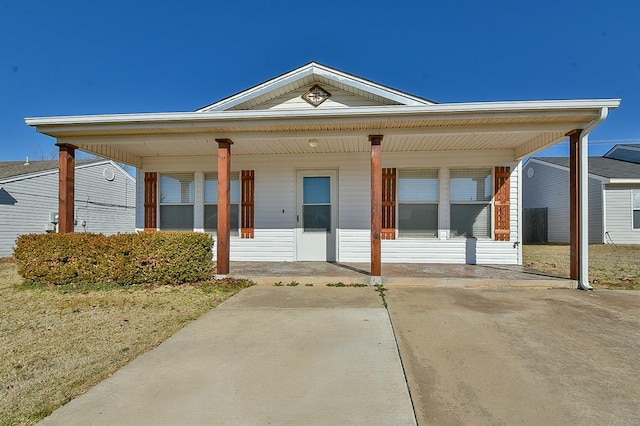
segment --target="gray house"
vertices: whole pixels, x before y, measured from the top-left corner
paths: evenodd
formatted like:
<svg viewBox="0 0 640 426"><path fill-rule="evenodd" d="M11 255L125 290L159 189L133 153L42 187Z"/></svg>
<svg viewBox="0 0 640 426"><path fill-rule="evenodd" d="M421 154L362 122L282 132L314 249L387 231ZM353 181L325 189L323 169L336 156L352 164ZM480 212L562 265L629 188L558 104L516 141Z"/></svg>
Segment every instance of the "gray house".
<svg viewBox="0 0 640 426"><path fill-rule="evenodd" d="M589 157L589 243L597 243L640 244L640 144L615 145L604 157ZM551 243L569 243L569 159L565 157L535 157L529 159L523 170L523 206L524 210L546 208L546 240Z"/></svg>
<svg viewBox="0 0 640 426"><path fill-rule="evenodd" d="M20 235L30 233L56 232L57 226L59 171L59 161L0 162L0 251L0 257L11 256L16 238ZM75 170L75 201L74 208L76 215L75 231L110 234L135 231L135 178L112 160L77 160Z"/></svg>

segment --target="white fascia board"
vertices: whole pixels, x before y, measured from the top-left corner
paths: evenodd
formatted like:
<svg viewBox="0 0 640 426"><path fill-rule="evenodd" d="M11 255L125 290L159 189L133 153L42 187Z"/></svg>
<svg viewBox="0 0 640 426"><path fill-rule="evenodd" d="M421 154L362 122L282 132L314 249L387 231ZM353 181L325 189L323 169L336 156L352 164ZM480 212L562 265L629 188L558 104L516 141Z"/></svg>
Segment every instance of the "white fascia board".
<svg viewBox="0 0 640 426"><path fill-rule="evenodd" d="M314 62L294 70L255 86L217 102L197 110L198 113L217 111L223 111L254 98L258 97L266 93L277 89L312 74Z"/></svg>
<svg viewBox="0 0 640 426"><path fill-rule="evenodd" d="M341 83L394 101L404 105L412 106L423 105L434 105L434 103L406 93L363 79L332 69L326 68L318 64L314 64L314 73L327 79Z"/></svg>
<svg viewBox="0 0 640 426"><path fill-rule="evenodd" d="M640 178L610 178L607 183L614 184L640 184Z"/></svg>
<svg viewBox="0 0 640 426"><path fill-rule="evenodd" d="M430 119L445 114L454 114L459 118L474 118L481 114L493 116L516 114L551 115L559 113L582 112L596 114L603 108L618 108L620 99L601 99L595 100L534 101L491 102L439 104L414 106L386 106L324 109L320 110L258 110L195 112L127 114L71 116L47 117L31 117L25 118L26 125L35 126L88 125L111 124L146 124L166 122L185 123L232 120L291 119L325 118L332 119L371 117L380 117L388 121L396 116Z"/></svg>
<svg viewBox="0 0 640 426"><path fill-rule="evenodd" d="M569 167L567 167L553 163L547 162L538 158L530 157L526 164L528 166L530 162L536 163L564 171L569 172ZM589 173L589 178L594 179L606 184L611 182L611 179L595 174Z"/></svg>
<svg viewBox="0 0 640 426"><path fill-rule="evenodd" d="M316 75L324 77L332 81L338 82L394 101L404 105L432 105L433 103L412 95L336 70L314 62L308 64L263 83L200 109L195 112L223 111L272 91L276 90L287 85L310 75Z"/></svg>

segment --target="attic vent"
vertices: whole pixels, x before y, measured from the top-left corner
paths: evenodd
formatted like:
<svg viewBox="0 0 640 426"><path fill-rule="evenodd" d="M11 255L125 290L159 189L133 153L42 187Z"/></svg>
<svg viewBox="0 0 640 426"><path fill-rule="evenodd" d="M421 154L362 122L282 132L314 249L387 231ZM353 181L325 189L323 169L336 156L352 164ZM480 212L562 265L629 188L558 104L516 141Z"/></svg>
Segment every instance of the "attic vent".
<svg viewBox="0 0 640 426"><path fill-rule="evenodd" d="M301 96L304 100L316 108L331 96L331 94L320 86L316 84L308 91Z"/></svg>

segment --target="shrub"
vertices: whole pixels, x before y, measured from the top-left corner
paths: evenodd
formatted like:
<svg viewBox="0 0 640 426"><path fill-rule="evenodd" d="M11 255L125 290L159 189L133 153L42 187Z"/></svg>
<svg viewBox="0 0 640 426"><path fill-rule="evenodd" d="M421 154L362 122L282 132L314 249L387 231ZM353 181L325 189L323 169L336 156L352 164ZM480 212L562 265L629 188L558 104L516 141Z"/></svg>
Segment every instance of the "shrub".
<svg viewBox="0 0 640 426"><path fill-rule="evenodd" d="M20 236L16 241L14 255L20 275L26 279L38 283L59 285L75 283L95 284L100 283L113 283L121 285L143 284L152 285L178 284L206 280L214 275L214 264L212 258L213 239L209 234L189 232L145 232L134 234L122 234L107 236L100 234L75 233L63 234L32 234Z"/></svg>

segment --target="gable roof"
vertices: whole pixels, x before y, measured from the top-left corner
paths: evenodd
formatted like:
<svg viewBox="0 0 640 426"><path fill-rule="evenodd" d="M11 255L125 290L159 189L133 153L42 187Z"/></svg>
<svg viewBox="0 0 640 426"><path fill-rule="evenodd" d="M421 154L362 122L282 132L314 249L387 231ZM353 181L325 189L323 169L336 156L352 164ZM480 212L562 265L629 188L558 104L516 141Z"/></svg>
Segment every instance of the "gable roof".
<svg viewBox="0 0 640 426"><path fill-rule="evenodd" d="M604 157L589 157L589 174L602 177L609 179L633 179L640 180L640 164L632 163ZM569 157L534 157L531 159L552 164L569 169Z"/></svg>
<svg viewBox="0 0 640 426"><path fill-rule="evenodd" d="M617 144L606 153L605 152L604 157L610 158L622 161L630 162L640 164L640 144Z"/></svg>
<svg viewBox="0 0 640 426"><path fill-rule="evenodd" d="M433 105L435 102L362 78L316 62L311 62L301 67L293 70L197 110L196 112L204 112L248 109L280 97L284 94L318 83L329 85L357 96L368 98L382 105Z"/></svg>
<svg viewBox="0 0 640 426"><path fill-rule="evenodd" d="M40 161L29 161L26 163L23 161L10 161L0 162L0 183L4 183L32 176L58 172L59 168L59 160L42 160ZM115 166L132 179L135 179L129 173L111 160L101 159L76 159L75 164L76 168L109 163Z"/></svg>

